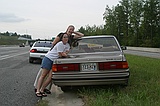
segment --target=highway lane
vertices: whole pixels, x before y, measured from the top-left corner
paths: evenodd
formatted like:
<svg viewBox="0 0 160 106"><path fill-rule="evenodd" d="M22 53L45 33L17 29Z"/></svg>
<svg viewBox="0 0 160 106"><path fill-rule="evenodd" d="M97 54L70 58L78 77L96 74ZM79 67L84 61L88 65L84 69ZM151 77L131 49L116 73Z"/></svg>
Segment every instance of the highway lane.
<svg viewBox="0 0 160 106"><path fill-rule="evenodd" d="M0 60L2 60L12 57L20 55L25 54L29 52L29 47L23 48L22 46L21 48L17 46L13 46L11 47L0 47ZM26 52L26 50L27 50L27 51Z"/></svg>
<svg viewBox="0 0 160 106"><path fill-rule="evenodd" d="M131 50L127 49L129 50L124 50L124 53L127 54L131 54L141 56L149 57L153 58L157 58L160 59L160 53L158 52L151 51L153 52L145 51L135 50Z"/></svg>
<svg viewBox="0 0 160 106"><path fill-rule="evenodd" d="M36 97L35 94L33 84L38 71L39 71L40 65L37 60L37 64L30 64L28 58L29 52L29 47L22 48L18 47L7 47L1 48L0 46L0 105L3 106L35 106L35 105L40 98ZM50 102L51 106L64 105L69 104L69 106L75 106L75 104L79 106L81 106L81 104L83 104L82 100L79 98L78 97L75 92L64 93L59 87L53 85L52 90L51 88L52 95L47 95L49 96L45 99L48 100Z"/></svg>
<svg viewBox="0 0 160 106"><path fill-rule="evenodd" d="M33 87L34 79L39 69L40 65L41 64L30 64L28 63L29 47L5 47L0 47L0 102L1 106L12 106L10 105L17 106L35 106L39 98L36 97L34 93ZM49 97L49 99L53 99L48 101L53 102L52 105L54 104L56 106L57 101L62 101L59 103L63 104L63 102L66 103L73 104L73 100L76 103L82 104L82 102L77 102L80 101L74 93L64 93L60 90L58 88L54 87L54 89L52 90L55 95L59 95L53 98L54 97ZM66 102L63 101L66 100Z"/></svg>
<svg viewBox="0 0 160 106"><path fill-rule="evenodd" d="M34 92L34 88L33 85L35 77L40 67L40 64L31 64L28 62L29 48L30 47L20 47L16 46L18 47L0 47L0 105L3 106L35 106L39 98L36 97Z"/></svg>

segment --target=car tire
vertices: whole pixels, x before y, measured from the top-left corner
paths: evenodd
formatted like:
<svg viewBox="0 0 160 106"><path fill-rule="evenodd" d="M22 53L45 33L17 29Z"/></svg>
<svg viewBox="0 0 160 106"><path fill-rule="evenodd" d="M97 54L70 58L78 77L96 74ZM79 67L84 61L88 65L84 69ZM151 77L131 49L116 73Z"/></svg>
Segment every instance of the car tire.
<svg viewBox="0 0 160 106"><path fill-rule="evenodd" d="M29 63L33 63L34 59L30 57L29 58Z"/></svg>

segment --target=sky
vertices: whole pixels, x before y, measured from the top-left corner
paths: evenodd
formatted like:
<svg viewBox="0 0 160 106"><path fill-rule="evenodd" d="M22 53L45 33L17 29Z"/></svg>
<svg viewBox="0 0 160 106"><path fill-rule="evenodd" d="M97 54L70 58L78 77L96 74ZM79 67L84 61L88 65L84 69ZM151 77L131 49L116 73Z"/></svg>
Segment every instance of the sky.
<svg viewBox="0 0 160 106"><path fill-rule="evenodd" d="M32 39L50 39L53 37L57 36L57 34L61 32L65 32L68 26L70 25L74 25L75 27L75 31L79 29L79 28L83 26L84 27L87 25L91 26L96 25L96 26L103 25L104 25L103 14L105 11L106 5L107 5L111 8L119 3L120 0L0 0L0 32L3 33L7 31L10 32L14 33L15 32L22 35L27 34L32 36Z"/></svg>

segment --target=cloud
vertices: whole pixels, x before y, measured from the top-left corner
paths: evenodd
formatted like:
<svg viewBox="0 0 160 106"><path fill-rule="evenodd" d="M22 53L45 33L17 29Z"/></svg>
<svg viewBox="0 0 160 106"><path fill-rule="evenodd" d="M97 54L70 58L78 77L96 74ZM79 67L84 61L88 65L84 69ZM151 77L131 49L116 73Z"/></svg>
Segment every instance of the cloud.
<svg viewBox="0 0 160 106"><path fill-rule="evenodd" d="M10 14L5 13L4 15L4 13L0 13L0 22L12 23L16 23L26 21L29 19L21 18L19 17L13 14L8 13Z"/></svg>

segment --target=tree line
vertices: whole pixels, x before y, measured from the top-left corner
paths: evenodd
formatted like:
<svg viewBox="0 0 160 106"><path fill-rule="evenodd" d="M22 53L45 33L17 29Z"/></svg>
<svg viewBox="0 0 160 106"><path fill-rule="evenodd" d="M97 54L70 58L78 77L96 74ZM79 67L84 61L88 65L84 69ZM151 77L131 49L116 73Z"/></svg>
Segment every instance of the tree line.
<svg viewBox="0 0 160 106"><path fill-rule="evenodd" d="M16 36L17 38L20 37L31 39L32 39L31 35L26 34L22 35L18 34L15 32L16 33L11 33L7 31L8 32L1 33L0 31L0 37L1 35L6 36Z"/></svg>
<svg viewBox="0 0 160 106"><path fill-rule="evenodd" d="M114 35L118 39L121 45L131 46L154 47L160 47L160 0L122 0L115 6L114 6L111 8L107 5L105 9L105 11L103 15L103 19L105 22L105 24L103 25L97 26L95 25L91 26L87 25L84 27L80 27L79 31L85 34L86 35L103 35L101 34Z"/></svg>

